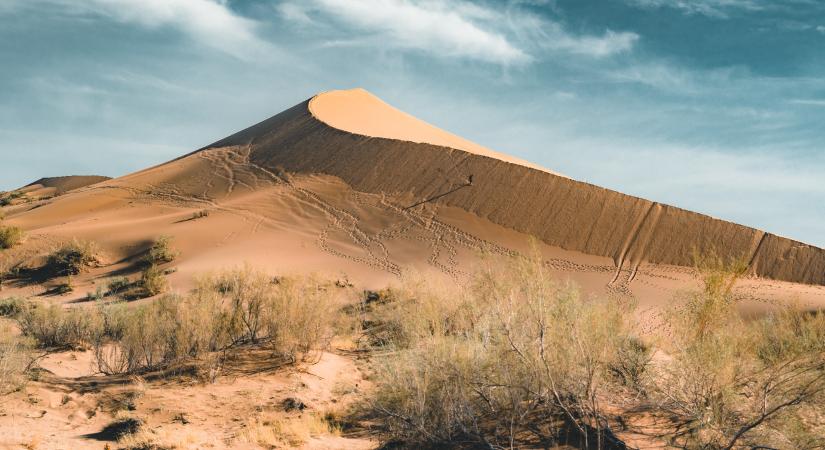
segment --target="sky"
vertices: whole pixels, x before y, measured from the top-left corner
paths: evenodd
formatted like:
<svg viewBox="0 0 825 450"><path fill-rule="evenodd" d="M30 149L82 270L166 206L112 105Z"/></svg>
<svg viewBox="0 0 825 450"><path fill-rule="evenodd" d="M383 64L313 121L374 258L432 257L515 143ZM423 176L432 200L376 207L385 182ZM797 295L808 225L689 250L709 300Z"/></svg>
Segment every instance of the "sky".
<svg viewBox="0 0 825 450"><path fill-rule="evenodd" d="M485 146L526 159L579 180L762 229L825 248L825 1L821 0L159 0L0 0L0 190L17 188L44 176L87 174L118 176L175 158L275 114L322 91L361 86L406 112Z"/></svg>

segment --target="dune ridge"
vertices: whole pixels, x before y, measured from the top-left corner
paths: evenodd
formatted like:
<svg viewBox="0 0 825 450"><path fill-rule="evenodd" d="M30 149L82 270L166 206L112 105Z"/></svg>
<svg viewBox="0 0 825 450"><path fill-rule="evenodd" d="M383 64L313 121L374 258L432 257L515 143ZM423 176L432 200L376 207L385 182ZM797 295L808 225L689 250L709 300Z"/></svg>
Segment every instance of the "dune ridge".
<svg viewBox="0 0 825 450"><path fill-rule="evenodd" d="M41 194L60 195L69 191L81 188L111 179L111 177L90 175L74 175L70 176L46 177L37 180L17 190L27 192L37 192Z"/></svg>
<svg viewBox="0 0 825 450"><path fill-rule="evenodd" d="M262 167L300 173L318 173L336 176L359 191L409 196L416 203L434 203L457 207L502 226L533 235L550 245L613 259L618 270L629 269L631 280L641 262L682 266L691 266L693 251L706 252L714 249L723 256L745 258L756 276L791 282L825 285L825 250L755 229L675 207L635 197L562 176L489 153L429 143L450 144L449 140L434 138L430 130L417 137L402 133L399 139L391 138L395 130L381 128L380 124L368 124L353 131L334 127L330 124L350 124L357 120L359 111L370 110L369 118L380 114L393 115L392 108L362 90L320 94L279 114L201 149L202 150L234 146L246 147L251 162ZM340 102L344 101L353 103L351 117L340 118L348 114ZM371 129L384 136L370 136L362 133ZM331 103L324 99L333 95Z"/></svg>

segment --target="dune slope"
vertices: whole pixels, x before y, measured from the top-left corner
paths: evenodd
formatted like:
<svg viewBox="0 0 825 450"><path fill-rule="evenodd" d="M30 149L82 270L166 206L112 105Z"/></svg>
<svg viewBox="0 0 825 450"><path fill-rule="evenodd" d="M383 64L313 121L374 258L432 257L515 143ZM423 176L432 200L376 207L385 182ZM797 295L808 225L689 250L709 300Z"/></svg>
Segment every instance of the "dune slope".
<svg viewBox="0 0 825 450"><path fill-rule="evenodd" d="M617 266L636 270L641 262L686 266L691 265L693 249L706 253L713 248L724 256L743 257L750 262L753 273L761 277L808 284L825 284L825 250L758 230L674 207L638 198L567 178L482 148L432 128L395 110L363 90L326 92L267 120L213 144L209 148L239 146L248 149L250 160L263 167L301 173L322 173L338 177L357 190L373 193L408 194L413 202L426 201L460 208L502 226L535 236L550 245L584 253L612 258Z"/></svg>

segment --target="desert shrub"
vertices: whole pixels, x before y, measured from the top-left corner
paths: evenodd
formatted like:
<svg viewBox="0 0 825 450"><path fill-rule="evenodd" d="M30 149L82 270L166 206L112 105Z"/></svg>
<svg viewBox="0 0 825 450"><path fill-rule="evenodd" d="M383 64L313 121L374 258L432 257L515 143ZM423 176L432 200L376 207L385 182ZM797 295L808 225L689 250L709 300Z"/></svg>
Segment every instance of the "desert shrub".
<svg viewBox="0 0 825 450"><path fill-rule="evenodd" d="M54 275L61 276L68 276L80 274L87 268L94 265L98 262L98 249L96 243L74 239L72 241L60 247L50 254L47 261L47 267Z"/></svg>
<svg viewBox="0 0 825 450"><path fill-rule="evenodd" d="M264 343L278 350L281 354L290 358L305 357L314 349L322 347L328 342L333 324L333 309L335 305L335 296L328 283L314 277L273 279L272 277L248 267L225 271L217 276L208 278L201 282L198 291L201 295L208 293L219 295L227 316L227 333L233 345L248 343Z"/></svg>
<svg viewBox="0 0 825 450"><path fill-rule="evenodd" d="M107 295L117 295L127 290L131 284L127 277L118 277L110 280L106 283Z"/></svg>
<svg viewBox="0 0 825 450"><path fill-rule="evenodd" d="M612 373L623 386L643 390L646 383L646 376L653 357L653 348L640 339L635 337L631 337L625 341L619 346L617 356L609 368Z"/></svg>
<svg viewBox="0 0 825 450"><path fill-rule="evenodd" d="M14 391L22 387L26 380L26 372L32 362L30 345L27 341L15 335L7 323L0 323L0 395Z"/></svg>
<svg viewBox="0 0 825 450"><path fill-rule="evenodd" d="M20 243L24 236L23 231L19 227L13 226L8 226L0 225L0 249L9 249Z"/></svg>
<svg viewBox="0 0 825 450"><path fill-rule="evenodd" d="M26 195L23 191L12 191L4 194L0 197L0 207L5 206L11 205L16 200L25 197Z"/></svg>
<svg viewBox="0 0 825 450"><path fill-rule="evenodd" d="M97 336L103 333L103 325L98 314L91 313L85 308L65 308L61 305L47 302L40 302L28 301L23 304L21 310L17 315L16 319L23 334L34 339L39 347L82 348L95 342Z"/></svg>
<svg viewBox="0 0 825 450"><path fill-rule="evenodd" d="M671 337L662 345L669 357L656 365L650 390L659 401L662 409L679 420L678 432L671 437L676 445L700 448L732 448L743 445L778 447L792 447L790 440L813 430L813 421L800 419L800 413L818 410L815 414L825 414L825 317L822 313L804 313L794 308L787 308L761 319L746 322L736 313L732 291L737 279L744 273L743 264L737 261L729 262L714 257L702 260L698 266L704 289L689 294L683 306L671 312L668 317Z"/></svg>
<svg viewBox="0 0 825 450"><path fill-rule="evenodd" d="M11 297L0 300L0 317L15 317L19 314L23 307L25 300L19 297Z"/></svg>
<svg viewBox="0 0 825 450"><path fill-rule="evenodd" d="M160 236L153 244L148 251L146 258L146 262L151 265L153 264L157 265L174 261L178 257L178 252L172 248L171 243L172 238L168 236Z"/></svg>
<svg viewBox="0 0 825 450"><path fill-rule="evenodd" d="M202 218L208 217L210 213L209 210L202 210L192 214L191 220L196 220Z"/></svg>
<svg viewBox="0 0 825 450"><path fill-rule="evenodd" d="M96 344L95 353L102 372L110 373L143 371L196 360L213 364L221 363L209 355L249 344L264 346L288 361L304 358L328 342L332 327L332 298L322 282L311 279L284 280L278 284L272 283L271 277L247 268L227 272L202 280L197 288L188 296L163 296L148 304L129 309L125 318L120 318L120 335L110 332Z"/></svg>
<svg viewBox="0 0 825 450"><path fill-rule="evenodd" d="M396 300L386 305L387 312L378 312L384 350L394 350L379 363L374 402L377 413L385 418L390 437L412 444L446 444L469 440L488 446L512 445L516 436L530 424L534 432L543 432L548 439L557 432L556 425L567 423L587 445L599 445L607 427L598 399L610 379L609 369L614 366L620 347L632 337L626 319L629 311L614 301L586 301L580 298L578 289L553 281L538 256L515 258L507 264L491 263L477 273L469 287L461 290L433 289L420 281L407 282L394 292Z"/></svg>
<svg viewBox="0 0 825 450"><path fill-rule="evenodd" d="M164 292L168 289L168 282L162 270L155 264L152 264L143 270L140 283L147 296L154 296Z"/></svg>

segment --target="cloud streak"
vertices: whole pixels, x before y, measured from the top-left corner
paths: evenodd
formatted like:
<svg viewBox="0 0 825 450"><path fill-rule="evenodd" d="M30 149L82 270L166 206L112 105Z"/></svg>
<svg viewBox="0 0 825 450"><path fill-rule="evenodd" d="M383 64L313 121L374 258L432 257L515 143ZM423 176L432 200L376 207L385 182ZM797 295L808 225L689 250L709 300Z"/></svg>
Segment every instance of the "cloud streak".
<svg viewBox="0 0 825 450"><path fill-rule="evenodd" d="M722 19L728 18L730 10L737 10L756 11L765 9L766 5L761 0L625 0L631 5L647 9L669 8L678 9L689 15L697 14L709 17Z"/></svg>
<svg viewBox="0 0 825 450"><path fill-rule="evenodd" d="M307 26L318 25L314 17L321 17L366 34L355 39L331 40L331 45L371 45L420 51L446 58L457 57L507 66L528 64L536 59L541 51L551 50L595 57L602 57L630 50L640 36L633 33L619 33L608 30L601 36L575 36L565 31L560 24L524 12L497 9L457 0L310 0L301 2L289 1L278 6L282 17L296 24Z"/></svg>
<svg viewBox="0 0 825 450"><path fill-rule="evenodd" d="M1 12L6 13L29 9L33 11L56 10L75 15L99 16L122 23L135 25L151 30L163 28L176 29L189 37L198 44L215 49L241 59L248 60L262 55L272 50L272 45L256 35L257 22L237 14L223 0L31 0L27 1L11 0Z"/></svg>

